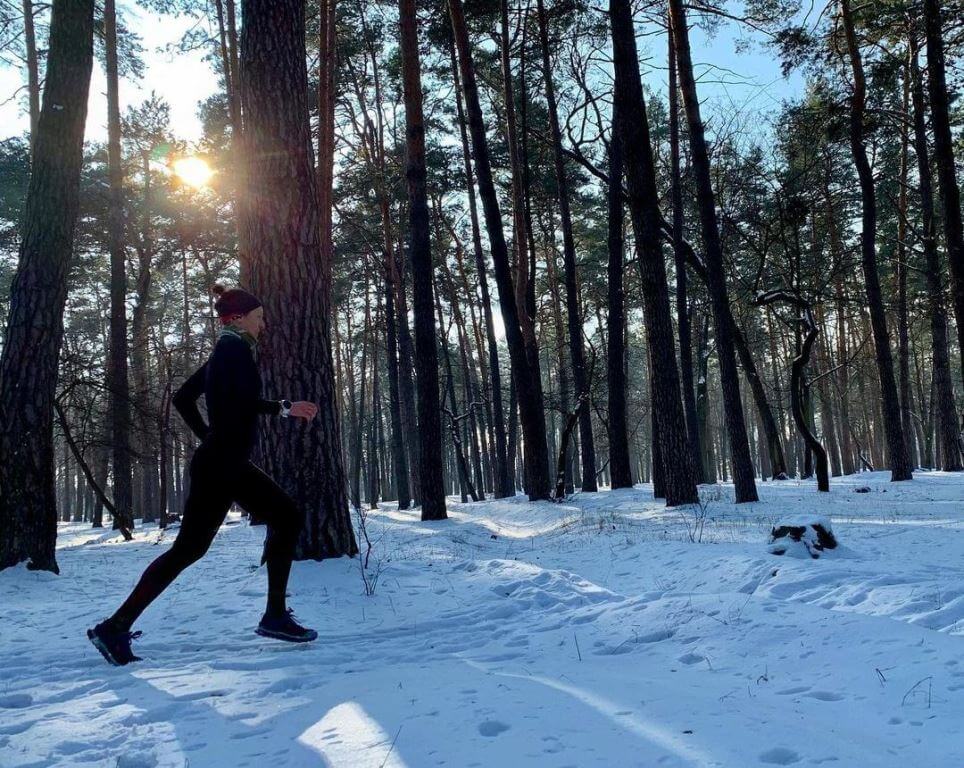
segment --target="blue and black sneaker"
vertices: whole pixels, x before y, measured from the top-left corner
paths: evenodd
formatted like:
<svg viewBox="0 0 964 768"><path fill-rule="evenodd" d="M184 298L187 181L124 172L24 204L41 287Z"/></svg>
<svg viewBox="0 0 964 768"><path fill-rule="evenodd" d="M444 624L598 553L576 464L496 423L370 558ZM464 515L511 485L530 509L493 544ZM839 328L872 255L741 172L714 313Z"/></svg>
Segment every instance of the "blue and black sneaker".
<svg viewBox="0 0 964 768"><path fill-rule="evenodd" d="M262 636L274 638L291 642L308 642L317 639L317 631L302 626L293 619L293 611L289 608L284 613L264 614L255 632Z"/></svg>
<svg viewBox="0 0 964 768"><path fill-rule="evenodd" d="M87 636L91 642L110 664L117 666L122 666L135 661L140 661L141 657L134 655L131 649L131 641L140 637L142 633L138 631L134 632L120 628L109 619L108 619L87 630Z"/></svg>

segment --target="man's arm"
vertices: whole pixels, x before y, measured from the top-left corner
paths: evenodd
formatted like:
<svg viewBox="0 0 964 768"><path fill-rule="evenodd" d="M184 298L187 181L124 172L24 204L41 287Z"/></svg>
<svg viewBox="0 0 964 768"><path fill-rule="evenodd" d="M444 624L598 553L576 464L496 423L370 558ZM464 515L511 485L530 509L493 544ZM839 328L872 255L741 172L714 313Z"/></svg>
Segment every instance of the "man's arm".
<svg viewBox="0 0 964 768"><path fill-rule="evenodd" d="M208 426L204 421L197 406L197 401L204 392L207 364L206 363L187 379L172 397L172 403L192 431L202 441L208 433Z"/></svg>
<svg viewBox="0 0 964 768"><path fill-rule="evenodd" d="M280 415L281 409L281 401L260 399L257 403L256 409L259 414L274 416Z"/></svg>

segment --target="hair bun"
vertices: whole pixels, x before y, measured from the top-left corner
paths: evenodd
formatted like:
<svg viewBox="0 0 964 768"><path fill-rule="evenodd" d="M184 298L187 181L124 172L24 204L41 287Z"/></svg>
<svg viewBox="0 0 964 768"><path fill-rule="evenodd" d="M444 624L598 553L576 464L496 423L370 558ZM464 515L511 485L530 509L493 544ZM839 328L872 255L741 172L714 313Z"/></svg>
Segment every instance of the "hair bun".
<svg viewBox="0 0 964 768"><path fill-rule="evenodd" d="M225 286L219 283L217 283L212 286L211 290L216 296L220 296L225 293L226 289Z"/></svg>

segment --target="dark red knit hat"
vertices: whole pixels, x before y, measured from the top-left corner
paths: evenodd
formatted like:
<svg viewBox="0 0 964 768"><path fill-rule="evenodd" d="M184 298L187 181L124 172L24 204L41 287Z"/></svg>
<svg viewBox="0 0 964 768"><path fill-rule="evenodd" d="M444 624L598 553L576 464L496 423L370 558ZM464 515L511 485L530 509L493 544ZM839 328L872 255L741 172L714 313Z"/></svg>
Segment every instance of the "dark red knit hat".
<svg viewBox="0 0 964 768"><path fill-rule="evenodd" d="M226 289L222 284L215 284L211 290L218 298L214 305L215 310L221 318L237 315L243 315L263 305L253 294L239 288Z"/></svg>

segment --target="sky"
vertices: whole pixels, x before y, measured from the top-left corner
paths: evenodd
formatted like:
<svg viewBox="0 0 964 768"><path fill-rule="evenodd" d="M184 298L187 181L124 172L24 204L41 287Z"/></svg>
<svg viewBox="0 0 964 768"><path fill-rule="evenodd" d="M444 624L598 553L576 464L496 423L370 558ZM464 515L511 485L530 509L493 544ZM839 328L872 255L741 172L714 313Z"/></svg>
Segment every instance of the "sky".
<svg viewBox="0 0 964 768"><path fill-rule="evenodd" d="M161 16L130 6L127 15L127 24L141 35L144 49L145 73L140 81L123 80L120 87L121 111L146 99L153 90L170 104L174 133L189 141L199 140L202 130L197 114L198 104L219 89L218 80L201 52L171 53L164 49L180 40L186 30L198 22L190 17ZM804 82L798 73L783 79L778 62L757 42L747 51L737 53L735 43L740 34L735 24L726 21L714 36L708 38L699 28L692 29L691 38L701 97L707 103L704 118L711 116L716 108L725 108L728 113L736 106L752 131L760 128L759 114L775 111L783 100L802 92ZM24 98L6 101L23 83L23 74L14 68L0 68L0 112L0 139L25 134L28 124ZM645 79L655 91L666 91L666 40L664 34L640 37L639 46ZM87 125L87 139L97 141L106 141L106 81L100 64L95 61Z"/></svg>
<svg viewBox="0 0 964 768"><path fill-rule="evenodd" d="M130 6L125 15L128 25L141 35L144 52L145 72L140 81L122 80L120 84L121 113L129 106L141 103L154 91L170 104L172 123L178 136L192 141L200 138L202 130L197 114L198 104L218 90L218 80L201 52L173 53L164 50L167 45L176 43L197 21L189 17L161 16ZM86 133L87 140L106 141L107 135L106 79L100 62L95 61L91 82ZM0 106L0 138L24 134L29 126L25 100L19 99ZM23 83L23 74L13 68L0 68L0 101L6 101Z"/></svg>

